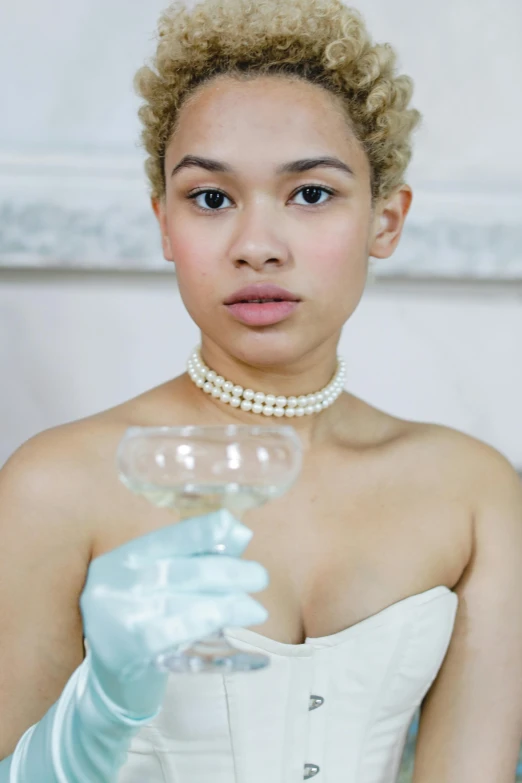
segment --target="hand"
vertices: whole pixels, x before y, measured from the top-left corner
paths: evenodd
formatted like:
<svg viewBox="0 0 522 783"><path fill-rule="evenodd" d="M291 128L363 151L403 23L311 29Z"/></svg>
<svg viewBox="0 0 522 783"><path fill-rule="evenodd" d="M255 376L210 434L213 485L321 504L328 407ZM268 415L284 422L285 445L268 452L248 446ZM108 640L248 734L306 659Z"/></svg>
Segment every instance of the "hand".
<svg viewBox="0 0 522 783"><path fill-rule="evenodd" d="M157 670L152 662L159 653L202 638L224 626L240 626L263 623L269 615L263 606L246 594L264 589L270 580L266 570L260 563L238 559L254 534L225 509L205 515L191 518L132 540L92 560L80 604L93 672L106 696L133 717L143 717L158 712L163 699L168 675ZM221 543L226 544L227 554L197 555Z"/></svg>

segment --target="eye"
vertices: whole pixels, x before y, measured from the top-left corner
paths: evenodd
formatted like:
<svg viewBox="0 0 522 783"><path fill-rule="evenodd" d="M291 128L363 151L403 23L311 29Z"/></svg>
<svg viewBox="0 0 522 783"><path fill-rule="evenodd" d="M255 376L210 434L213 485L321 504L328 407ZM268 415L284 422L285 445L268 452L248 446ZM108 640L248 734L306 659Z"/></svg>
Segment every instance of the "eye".
<svg viewBox="0 0 522 783"><path fill-rule="evenodd" d="M326 188L322 186L314 185L307 185L297 190L296 195L302 192L306 194L307 197L312 197L313 203L305 204L308 206L312 206L321 205L328 202L330 198L318 204L315 198L321 191L325 193L331 197L334 195L334 191L329 188Z"/></svg>
<svg viewBox="0 0 522 783"><path fill-rule="evenodd" d="M221 211L220 207L223 203L223 199L229 199L222 191L211 189L200 189L187 195L187 198L195 201L197 208L201 211L211 212ZM312 203L305 204L305 206L321 206L329 200L318 203L316 199L318 193L322 192L332 197L336 193L332 189L317 185L305 185L298 190L295 195L302 192L306 194L306 198L312 198ZM205 196L206 206L202 206L197 200L201 196Z"/></svg>
<svg viewBox="0 0 522 783"><path fill-rule="evenodd" d="M222 205L222 200L228 198L221 191L215 190L198 190L188 195L187 198L195 201L197 207L202 211L222 211L217 208ZM209 193L207 200L207 207L202 206L197 200L200 196L207 196Z"/></svg>

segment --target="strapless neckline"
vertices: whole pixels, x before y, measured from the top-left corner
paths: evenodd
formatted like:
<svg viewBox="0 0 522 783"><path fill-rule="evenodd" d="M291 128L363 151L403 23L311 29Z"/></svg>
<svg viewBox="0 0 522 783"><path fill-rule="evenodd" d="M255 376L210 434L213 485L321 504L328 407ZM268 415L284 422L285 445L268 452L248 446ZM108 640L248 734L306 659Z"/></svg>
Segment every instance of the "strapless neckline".
<svg viewBox="0 0 522 783"><path fill-rule="evenodd" d="M324 646L333 646L344 643L349 638L377 625L382 625L399 612L412 604L416 605L426 603L441 596L454 596L458 600L457 594L445 585L439 585L420 593L408 596L394 603L380 611L350 626L335 633L320 637L307 637L303 643L286 643L278 641L247 628L224 628L224 634L232 640L236 639L257 648L277 654L300 655L311 655L313 645Z"/></svg>

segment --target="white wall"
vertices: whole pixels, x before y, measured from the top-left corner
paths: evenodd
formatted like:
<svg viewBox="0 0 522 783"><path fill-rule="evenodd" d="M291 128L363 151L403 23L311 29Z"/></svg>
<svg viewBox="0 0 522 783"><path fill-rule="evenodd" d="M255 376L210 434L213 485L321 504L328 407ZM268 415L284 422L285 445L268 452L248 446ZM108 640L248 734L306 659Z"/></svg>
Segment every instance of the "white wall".
<svg viewBox="0 0 522 783"><path fill-rule="evenodd" d="M415 81L414 105L421 109L426 119L419 135L412 173L416 181L485 185L510 185L519 190L522 180L522 158L519 154L522 107L517 91L522 71L522 2L516 0L355 0L346 3L361 10L376 41L390 41L399 54L401 70L412 75ZM117 154L133 154L139 125L135 115L139 100L133 93L131 81L134 72L153 51L153 34L159 12L169 4L164 0L3 0L0 13L0 72L9 76L0 82L1 105L11 107L0 126L0 150L34 153L107 151Z"/></svg>
<svg viewBox="0 0 522 783"><path fill-rule="evenodd" d="M3 320L0 335L0 464L23 440L50 426L84 416L120 402L183 371L189 354L200 334L184 309L172 274L33 273L28 279L23 273L3 271L0 275L0 311ZM340 349L348 364L347 388L387 411L410 419L436 421L466 431L496 446L522 469L522 367L520 343L522 332L522 284L456 284L379 281L367 289L356 312L345 327Z"/></svg>

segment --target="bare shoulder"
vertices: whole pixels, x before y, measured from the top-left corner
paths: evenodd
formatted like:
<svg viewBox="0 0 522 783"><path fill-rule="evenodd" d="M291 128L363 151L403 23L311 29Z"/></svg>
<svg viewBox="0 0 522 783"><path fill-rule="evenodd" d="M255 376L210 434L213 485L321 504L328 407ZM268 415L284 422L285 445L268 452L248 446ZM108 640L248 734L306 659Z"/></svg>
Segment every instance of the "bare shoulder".
<svg viewBox="0 0 522 783"><path fill-rule="evenodd" d="M469 780L513 780L520 748L522 720L522 481L507 456L490 444L457 429L436 423L403 420L361 403L352 412L362 435L354 441L370 447L376 458L366 463L378 466L376 492L392 492L393 503L386 503L386 517L398 506L403 519L412 502L416 505L415 524L423 523L429 546L419 559L419 549L408 551L411 533L402 548L408 552L406 571L421 561L423 578L436 585L446 584L458 598L450 642L442 664L423 701L415 759L415 781L450 780ZM477 742L477 737L487 737L487 741ZM411 595L421 588L409 589Z"/></svg>
<svg viewBox="0 0 522 783"><path fill-rule="evenodd" d="M450 645L442 666L422 705L415 764L416 780L442 780L450 768L455 780L476 780L478 770L483 773L483 780L502 780L513 780L519 752L522 727L522 496L522 481L508 458L496 448L478 439L450 428L432 424L417 428L423 440L429 442L440 463L447 459L458 480L455 488L469 503L471 510L472 547L468 562L454 590L459 599ZM476 743L479 736L489 737L487 742Z"/></svg>
<svg viewBox="0 0 522 783"><path fill-rule="evenodd" d="M11 455L0 472L1 480L4 485L23 491L25 495L61 510L66 510L69 518L86 523L88 519L89 499L88 491L96 467L108 452L110 442L116 437L117 425L98 415L47 429L28 439Z"/></svg>
<svg viewBox="0 0 522 783"><path fill-rule="evenodd" d="M506 491L519 492L522 487L519 475L507 456L494 446L478 438L448 426L434 423L414 422L410 430L411 443L418 455L424 451L439 463L447 463L462 486L463 491L467 492L475 508L486 501L488 497L500 495Z"/></svg>
<svg viewBox="0 0 522 783"><path fill-rule="evenodd" d="M361 401L359 421L364 422L365 441L370 441L378 457L375 462L381 467L380 479L386 475L386 482L400 488L406 503L419 491L427 508L445 508L445 519L450 520L447 535L457 533L463 554L463 566L467 563L473 552L494 525L500 525L499 519L511 520L511 532L514 541L518 535L517 527L522 525L522 481L513 464L500 450L478 438L450 426L431 422L413 421L396 417Z"/></svg>
<svg viewBox="0 0 522 783"><path fill-rule="evenodd" d="M43 431L28 439L10 456L0 472L0 490L3 502L2 507L5 511L8 496L14 503L18 496L24 497L26 505L32 503L40 513L51 516L53 511L56 524L63 513L72 521L83 518L84 507L78 500L84 496L86 459L85 444L89 439L83 426L72 423L51 428Z"/></svg>
<svg viewBox="0 0 522 783"><path fill-rule="evenodd" d="M110 486L110 479L115 473L115 461L117 446L127 427L140 424L146 426L165 422L165 411L161 401L167 397L167 383L117 405L89 416L44 430L25 441L10 457L0 473L6 482L16 482L18 477L26 490L41 495L42 500L54 497L69 508L69 512L86 521L91 503L96 503L96 497L89 493L97 485L99 489ZM175 417L176 403L170 406L169 415Z"/></svg>
<svg viewBox="0 0 522 783"><path fill-rule="evenodd" d="M12 454L0 472L0 504L3 508L23 501L23 516L30 536L31 514L33 509L38 530L45 530L71 542L88 566L90 559L105 550L171 521L162 510L155 511L144 499L134 496L118 481L117 446L128 427L186 423L186 413L178 401L178 395L171 381L112 407L89 416L42 431L26 441ZM0 527L10 523L4 514Z"/></svg>
<svg viewBox="0 0 522 783"><path fill-rule="evenodd" d="M80 447L83 429L68 425L44 431L26 441L9 458L0 472L0 568L2 587L0 591L0 701L5 709L0 716L0 758L10 754L23 732L41 718L58 697L70 675L83 659L83 637L79 601L91 556L94 530L90 513L89 483L85 471L85 451Z"/></svg>
<svg viewBox="0 0 522 783"><path fill-rule="evenodd" d="M16 518L16 534L21 536L23 531L32 539L39 536L56 537L64 544L68 542L83 557L87 568L96 534L98 506L109 499L116 474L115 457L118 442L126 427L126 418L124 412L105 411L98 414L43 430L27 440L10 456L0 471L0 534L7 535Z"/></svg>
<svg viewBox="0 0 522 783"><path fill-rule="evenodd" d="M0 592L0 702L4 708L0 713L0 759L10 754L25 730L39 720L57 699L69 677L84 657L83 630L79 602L91 559L98 554L101 541L104 548L111 548L144 531L144 525L156 527L165 522L158 514L152 519L144 500L141 507L118 480L116 464L117 445L126 427L134 423L147 423L147 406L131 401L113 409L42 431L25 441L9 458L0 471L0 569L2 588Z"/></svg>
<svg viewBox="0 0 522 783"><path fill-rule="evenodd" d="M391 446L413 465L418 463L424 467L438 464L440 470L450 471L460 482L480 495L502 478L518 487L519 477L514 467L508 459L500 450L476 437L450 426L432 422L416 421L400 418L356 398L359 409L359 420L363 422L365 436L372 436L375 443L381 446Z"/></svg>

